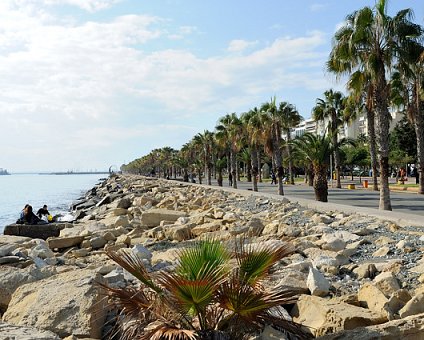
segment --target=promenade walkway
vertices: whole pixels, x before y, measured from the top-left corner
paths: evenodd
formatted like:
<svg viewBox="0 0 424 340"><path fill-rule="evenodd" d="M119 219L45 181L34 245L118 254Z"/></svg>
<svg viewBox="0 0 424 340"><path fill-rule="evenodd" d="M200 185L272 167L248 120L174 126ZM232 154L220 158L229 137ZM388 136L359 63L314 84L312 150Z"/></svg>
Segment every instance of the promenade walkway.
<svg viewBox="0 0 424 340"><path fill-rule="evenodd" d="M367 213L371 211L373 215L384 217L389 212L378 210L379 200L379 192L374 191L362 187L356 179L356 190L350 190L346 188L347 184L352 182L346 179L342 183L343 189L338 189L329 187L328 203L323 203L315 202L314 192L313 188L303 183L298 183L294 185L284 185L284 191L285 195L288 199L306 204L311 207L319 205L328 207L328 210L336 209L338 205L342 205L346 207L352 207L352 211ZM415 192L403 191L391 191L391 202L393 211L390 215L398 214L403 219L408 217L418 223L424 225L424 195L419 195ZM278 194L278 186L268 182L258 183L258 192L264 194ZM238 190L240 190L252 192L252 183L244 181L237 182ZM224 188L230 188L227 180L224 180ZM216 180L212 180L212 185L217 186ZM206 184L203 178L203 184Z"/></svg>

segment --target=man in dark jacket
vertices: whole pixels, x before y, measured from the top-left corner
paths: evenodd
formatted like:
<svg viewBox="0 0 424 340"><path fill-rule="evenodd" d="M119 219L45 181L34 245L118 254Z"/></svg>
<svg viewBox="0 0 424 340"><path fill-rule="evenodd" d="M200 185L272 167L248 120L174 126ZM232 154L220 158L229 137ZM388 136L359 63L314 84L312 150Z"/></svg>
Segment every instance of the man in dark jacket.
<svg viewBox="0 0 424 340"><path fill-rule="evenodd" d="M46 216L50 215L49 211L47 209L47 205L43 205L43 207L38 210L36 215L41 219L44 216L48 217Z"/></svg>

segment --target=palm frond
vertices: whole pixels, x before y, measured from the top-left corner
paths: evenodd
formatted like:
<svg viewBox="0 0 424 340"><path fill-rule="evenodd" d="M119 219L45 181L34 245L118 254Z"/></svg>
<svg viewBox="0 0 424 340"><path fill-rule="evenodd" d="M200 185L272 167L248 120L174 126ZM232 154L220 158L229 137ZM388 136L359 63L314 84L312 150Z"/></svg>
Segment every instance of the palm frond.
<svg viewBox="0 0 424 340"><path fill-rule="evenodd" d="M195 331L183 329L176 328L171 325L166 324L162 324L151 330L147 332L140 338L143 340L195 340L199 339Z"/></svg>
<svg viewBox="0 0 424 340"><path fill-rule="evenodd" d="M161 293L161 289L154 283L146 269L142 259L130 250L121 249L117 252L109 250L106 253L109 257L135 277L148 287L152 289L158 293Z"/></svg>
<svg viewBox="0 0 424 340"><path fill-rule="evenodd" d="M203 240L196 243L193 247L184 249L179 254L179 262L175 272L189 280L195 280L202 279L202 277L207 276L212 272L220 276L226 271L228 270L225 266L227 263L230 256L226 249L222 245L219 241L211 240Z"/></svg>
<svg viewBox="0 0 424 340"><path fill-rule="evenodd" d="M241 239L237 246L236 256L240 270L240 278L250 284L254 285L269 274L270 268L278 262L278 261L294 252L294 249L291 244L287 243L282 245L276 245L274 246L265 244L257 245L246 245L245 240Z"/></svg>

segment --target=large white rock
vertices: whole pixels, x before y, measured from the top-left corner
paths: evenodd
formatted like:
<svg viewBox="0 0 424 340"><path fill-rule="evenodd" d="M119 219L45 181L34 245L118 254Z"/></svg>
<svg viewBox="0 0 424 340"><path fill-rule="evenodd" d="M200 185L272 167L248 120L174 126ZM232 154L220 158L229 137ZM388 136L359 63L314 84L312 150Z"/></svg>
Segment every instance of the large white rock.
<svg viewBox="0 0 424 340"><path fill-rule="evenodd" d="M142 245L140 244L136 244L138 245L135 245L131 248L132 252L136 255L141 259L145 259L149 261L151 261L152 257L152 255L151 251Z"/></svg>
<svg viewBox="0 0 424 340"><path fill-rule="evenodd" d="M307 285L312 295L319 296L325 296L329 293L330 284L329 282L320 271L310 266L307 281Z"/></svg>
<svg viewBox="0 0 424 340"><path fill-rule="evenodd" d="M14 292L8 308L3 317L3 321L16 325L31 326L51 331L63 337L74 335L80 338L86 337L101 338L101 329L104 323L106 314L105 301L95 282L105 282L101 275L89 270L76 270L62 273L49 278L21 286Z"/></svg>

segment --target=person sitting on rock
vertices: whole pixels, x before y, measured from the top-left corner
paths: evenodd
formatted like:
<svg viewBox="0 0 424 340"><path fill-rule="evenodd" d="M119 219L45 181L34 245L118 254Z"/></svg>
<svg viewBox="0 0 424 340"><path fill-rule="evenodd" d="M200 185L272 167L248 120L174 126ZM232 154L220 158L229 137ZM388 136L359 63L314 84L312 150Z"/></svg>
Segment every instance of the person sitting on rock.
<svg viewBox="0 0 424 340"><path fill-rule="evenodd" d="M36 215L41 219L44 217L46 218L47 221L47 218L50 214L48 210L47 209L47 205L43 205L43 207L38 210Z"/></svg>
<svg viewBox="0 0 424 340"><path fill-rule="evenodd" d="M34 225L40 224L44 224L48 223L44 221L37 217L33 212L32 206L30 205L26 205L25 209L24 207L24 212L22 218L21 218L15 223L20 224L25 224Z"/></svg>

